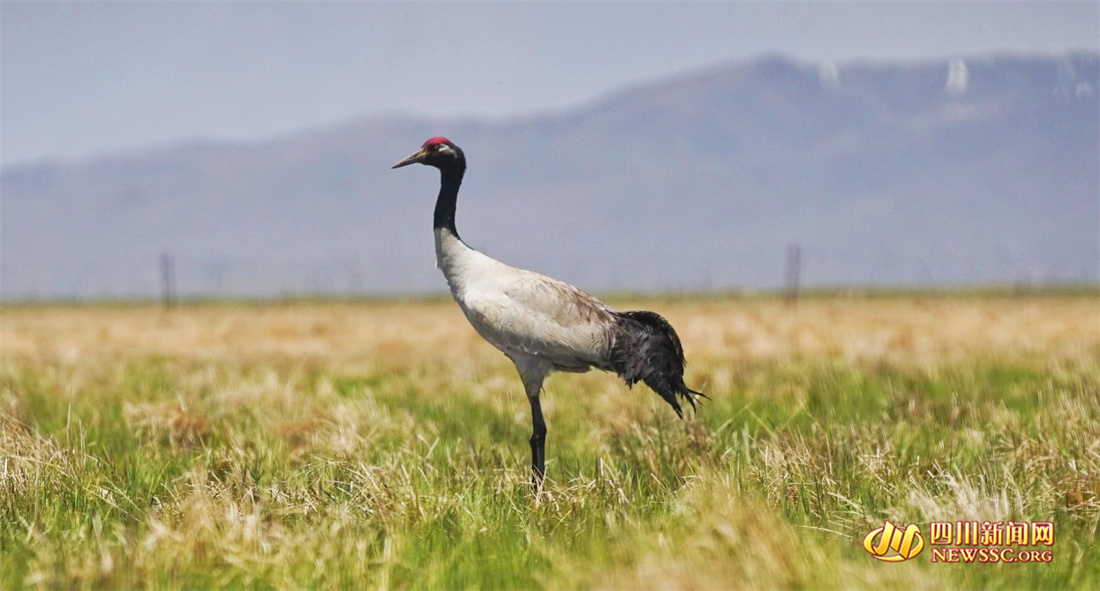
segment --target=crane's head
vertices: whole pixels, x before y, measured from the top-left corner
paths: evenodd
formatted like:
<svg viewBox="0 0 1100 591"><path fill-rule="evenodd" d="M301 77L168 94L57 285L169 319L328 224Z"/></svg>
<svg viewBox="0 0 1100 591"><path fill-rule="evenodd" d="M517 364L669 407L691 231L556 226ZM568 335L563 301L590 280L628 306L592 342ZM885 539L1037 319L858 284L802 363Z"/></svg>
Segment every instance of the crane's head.
<svg viewBox="0 0 1100 591"><path fill-rule="evenodd" d="M461 149L444 137L433 137L425 142L417 152L394 165L394 169L417 163L432 166L441 169L450 168L460 164L464 166L464 155Z"/></svg>

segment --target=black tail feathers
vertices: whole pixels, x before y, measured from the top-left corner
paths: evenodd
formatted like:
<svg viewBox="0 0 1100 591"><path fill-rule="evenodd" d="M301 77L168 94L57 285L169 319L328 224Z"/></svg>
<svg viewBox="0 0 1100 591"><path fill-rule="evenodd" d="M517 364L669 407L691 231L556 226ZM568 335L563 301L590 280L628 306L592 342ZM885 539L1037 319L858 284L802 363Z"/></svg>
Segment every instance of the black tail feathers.
<svg viewBox="0 0 1100 591"><path fill-rule="evenodd" d="M659 314L648 311L631 311L616 314L617 320L616 332L611 352L611 367L630 387L641 380L668 402L682 419L683 415L677 396L687 400L693 408L699 398L708 398L705 394L689 389L683 381L685 361L681 343L673 327Z"/></svg>

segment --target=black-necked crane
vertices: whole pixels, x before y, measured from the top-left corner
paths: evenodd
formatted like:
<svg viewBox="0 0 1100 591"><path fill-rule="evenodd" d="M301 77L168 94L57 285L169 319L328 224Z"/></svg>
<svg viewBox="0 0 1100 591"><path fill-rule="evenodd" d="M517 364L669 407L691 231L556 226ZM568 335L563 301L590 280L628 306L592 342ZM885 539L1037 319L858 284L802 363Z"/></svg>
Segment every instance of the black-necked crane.
<svg viewBox="0 0 1100 591"><path fill-rule="evenodd" d="M569 284L533 272L508 266L469 247L459 236L455 224L457 195L466 169L464 151L445 138L437 137L427 140L418 151L392 167L398 168L417 163L432 166L441 171L441 186L433 213L437 266L442 270L453 297L477 332L516 364L531 408L533 427L530 443L532 454L532 479L537 490L545 475L545 441L547 432L539 398L545 378L554 371L581 372L596 368L618 374L630 387L641 380L670 404L679 417L683 416L677 396L695 406L696 398L706 396L687 387L683 380L685 359L680 341L672 326L658 313L647 311L616 312L593 296Z"/></svg>

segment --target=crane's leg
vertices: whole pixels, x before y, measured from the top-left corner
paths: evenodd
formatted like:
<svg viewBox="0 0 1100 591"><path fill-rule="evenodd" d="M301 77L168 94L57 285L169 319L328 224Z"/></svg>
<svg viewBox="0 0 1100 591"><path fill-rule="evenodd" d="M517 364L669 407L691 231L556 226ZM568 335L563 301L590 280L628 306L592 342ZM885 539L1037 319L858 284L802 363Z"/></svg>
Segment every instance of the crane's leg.
<svg viewBox="0 0 1100 591"><path fill-rule="evenodd" d="M545 443L547 430L541 407L539 396L548 370L536 360L513 359L518 369L531 407L533 431L530 441L532 456L532 483L536 494L541 490L545 474Z"/></svg>
<svg viewBox="0 0 1100 591"><path fill-rule="evenodd" d="M547 431L538 394L529 397L532 412L533 432L530 442L532 453L532 483L536 493L541 489L545 473L545 441Z"/></svg>

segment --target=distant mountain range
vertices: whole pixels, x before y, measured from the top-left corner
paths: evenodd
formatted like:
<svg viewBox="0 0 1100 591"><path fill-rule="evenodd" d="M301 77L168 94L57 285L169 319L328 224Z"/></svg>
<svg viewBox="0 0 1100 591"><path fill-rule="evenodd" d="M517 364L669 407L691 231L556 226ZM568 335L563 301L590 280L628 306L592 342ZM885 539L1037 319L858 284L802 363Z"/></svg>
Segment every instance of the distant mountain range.
<svg viewBox="0 0 1100 591"><path fill-rule="evenodd" d="M234 296L316 293L396 293L444 290L443 279L433 267L431 216L439 176L432 169L388 169L430 136L445 135L464 148L470 165L459 201L458 229L470 245L512 264L551 274L595 291L766 288L782 284L787 244L800 244L803 282L810 285L861 285L1079 282L1100 280L1100 118L1098 54L1084 53L1062 56L1002 56L909 63L805 63L774 55L697 71L623 90L578 108L502 120L427 119L384 114L249 144L190 142L75 162L44 162L3 168L0 228L0 298L142 296L159 293L159 257L173 253L181 294Z"/></svg>

